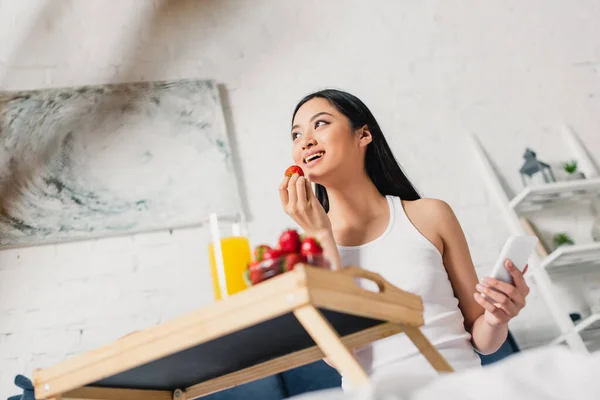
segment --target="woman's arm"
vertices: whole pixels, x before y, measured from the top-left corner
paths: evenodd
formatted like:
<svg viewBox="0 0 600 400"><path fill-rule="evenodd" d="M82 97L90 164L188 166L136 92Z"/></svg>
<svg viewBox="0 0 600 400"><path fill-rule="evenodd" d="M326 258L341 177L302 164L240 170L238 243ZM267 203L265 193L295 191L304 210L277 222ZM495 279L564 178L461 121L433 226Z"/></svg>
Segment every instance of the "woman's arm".
<svg viewBox="0 0 600 400"><path fill-rule="evenodd" d="M435 223L441 242L443 262L464 318L465 327L471 334L474 348L482 354L489 354L497 351L506 339L508 332L508 321L519 313L520 309L525 306L525 296L530 292L520 272L515 268L508 268L515 281L516 287L497 281L484 279L485 286L478 284L478 280L463 231L454 213L448 204L439 200L425 199L430 213L430 217ZM493 298L494 303L489 302L475 291L483 293ZM498 292L491 291L489 287L494 287Z"/></svg>

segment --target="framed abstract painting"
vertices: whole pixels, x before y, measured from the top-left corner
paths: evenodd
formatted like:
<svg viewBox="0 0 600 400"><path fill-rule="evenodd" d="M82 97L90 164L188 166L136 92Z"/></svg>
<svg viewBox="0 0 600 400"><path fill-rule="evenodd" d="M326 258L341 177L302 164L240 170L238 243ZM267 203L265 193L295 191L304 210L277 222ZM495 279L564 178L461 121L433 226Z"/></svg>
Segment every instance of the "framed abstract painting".
<svg viewBox="0 0 600 400"><path fill-rule="evenodd" d="M177 228L203 224L213 212L223 215L239 215L242 211L217 84L209 80L180 80L174 81L133 83L13 92L0 92L0 247L25 246Z"/></svg>

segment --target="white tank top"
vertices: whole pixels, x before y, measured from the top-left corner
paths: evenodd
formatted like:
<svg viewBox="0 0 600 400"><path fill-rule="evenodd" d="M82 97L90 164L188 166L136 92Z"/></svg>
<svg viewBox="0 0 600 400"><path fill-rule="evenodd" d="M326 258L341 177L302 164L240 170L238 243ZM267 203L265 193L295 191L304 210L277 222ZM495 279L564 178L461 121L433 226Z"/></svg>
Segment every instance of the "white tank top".
<svg viewBox="0 0 600 400"><path fill-rule="evenodd" d="M342 266L356 265L378 273L395 286L404 290L421 296L424 304L424 325L421 330L455 370L482 366L479 358L470 344L471 335L464 328L464 320L450 282L439 250L415 228L408 218L398 197L387 196L390 212L390 220L387 228L381 236L371 242L358 246L338 246L341 256ZM371 376L379 370L384 371L392 369L401 378L403 370L412 374L419 370L435 372L408 338L402 333L374 342L366 347L356 350L356 358ZM360 280L361 285L365 286L365 280Z"/></svg>

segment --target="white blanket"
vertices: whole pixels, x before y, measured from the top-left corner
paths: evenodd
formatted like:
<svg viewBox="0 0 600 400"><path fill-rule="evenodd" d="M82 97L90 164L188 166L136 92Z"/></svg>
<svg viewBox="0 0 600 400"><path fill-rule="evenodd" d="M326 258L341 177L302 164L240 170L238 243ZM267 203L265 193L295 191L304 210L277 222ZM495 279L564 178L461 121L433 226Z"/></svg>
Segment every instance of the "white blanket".
<svg viewBox="0 0 600 400"><path fill-rule="evenodd" d="M390 374L376 378L368 385L349 393L344 393L339 389L323 391L295 397L295 400L443 400L451 399L502 400L574 399L579 400L600 400L600 352L588 355L573 352L563 347L537 349L519 353L500 362L481 369L441 375L433 379L425 379Z"/></svg>

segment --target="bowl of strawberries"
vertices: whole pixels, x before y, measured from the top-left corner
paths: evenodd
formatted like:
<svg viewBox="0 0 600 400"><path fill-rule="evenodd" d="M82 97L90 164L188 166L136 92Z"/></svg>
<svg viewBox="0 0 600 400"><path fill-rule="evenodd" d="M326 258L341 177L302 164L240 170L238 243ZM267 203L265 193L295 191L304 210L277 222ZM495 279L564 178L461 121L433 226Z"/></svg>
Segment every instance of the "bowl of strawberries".
<svg viewBox="0 0 600 400"><path fill-rule="evenodd" d="M248 286L253 286L271 278L293 270L296 265L301 264L306 264L311 266L330 269L331 265L323 254L323 249L315 238L302 236L295 229L288 229L280 235L277 245L273 247L263 244L256 246L253 252L253 260L244 273L245 279Z"/></svg>

